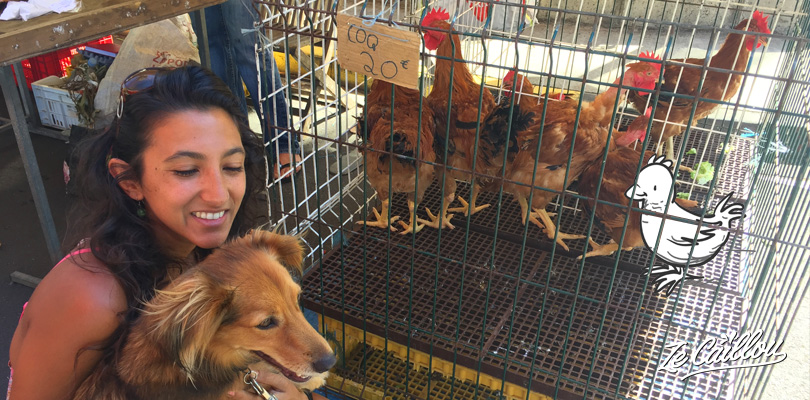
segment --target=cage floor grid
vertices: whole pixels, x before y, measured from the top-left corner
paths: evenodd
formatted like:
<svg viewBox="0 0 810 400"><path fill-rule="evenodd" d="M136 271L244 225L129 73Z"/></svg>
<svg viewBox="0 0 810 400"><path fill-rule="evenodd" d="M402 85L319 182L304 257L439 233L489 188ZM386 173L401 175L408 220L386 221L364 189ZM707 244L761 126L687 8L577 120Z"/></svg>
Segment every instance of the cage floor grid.
<svg viewBox="0 0 810 400"><path fill-rule="evenodd" d="M505 377L506 381L525 388L531 381L532 391L562 398L702 398L703 394L716 393L733 383L734 372L721 371L696 375L685 385L673 374L656 370L664 345L675 340L703 339L707 333L737 330L742 317L740 252L727 247L715 260L699 268L704 281L686 283L678 299L659 297L645 287L647 277L639 273L650 264L651 254L646 248L622 253L614 272L614 257L597 257L581 262L572 258L583 253L585 240L569 240L570 254L557 247L552 258L552 242L534 225L525 228L520 221L519 206L505 193L499 206L490 207L468 218L455 215L455 230L426 228L414 237L371 227L342 232L345 241L308 272L304 280L305 307L393 341L492 376ZM750 142L732 136L735 146L727 156L733 160L720 168L714 202L727 186L746 196L749 177L745 162L752 149ZM586 233L588 222L573 196L565 196L559 227L566 233ZM424 206L438 211L441 195L436 183L428 191L417 213L425 219ZM391 198L391 215L408 216L404 194ZM716 135L701 136L698 128L689 139L697 144L719 140ZM366 383L393 395L402 389L377 381ZM498 204L498 193L482 193L479 204ZM601 244L609 240L595 225L591 236ZM459 183L458 195L466 197L469 186ZM525 229L527 246L523 247Z"/></svg>
<svg viewBox="0 0 810 400"><path fill-rule="evenodd" d="M580 272L579 264L569 257L555 257L553 264L548 253L529 248L525 250L523 266L519 265L519 246L507 241L498 241L494 258L490 250L493 237L473 232L469 234L466 262L461 262L465 236L462 229L443 232L441 251L431 254L438 242L435 231L422 231L416 238L417 247L410 247L411 236L390 235L379 229L367 229L366 234L356 233L347 245L330 253L321 264L310 270L304 281L307 308L321 311L328 316L446 360L456 360L459 364L495 376L506 376L507 381L524 387L530 378L534 391L554 396L554 385L559 384L558 398L583 398L589 374L588 398L634 397L655 369L664 331L675 329L685 332L720 331L738 326L741 300L735 294L714 289L711 284L686 286L677 305L645 289L645 276L616 270L610 298L606 299L611 283L611 269L587 261ZM711 393L717 377L702 376L692 381L706 381L703 393ZM715 307L708 301L715 293L719 296ZM711 310L708 326L699 325ZM702 273L717 269L707 264Z"/></svg>

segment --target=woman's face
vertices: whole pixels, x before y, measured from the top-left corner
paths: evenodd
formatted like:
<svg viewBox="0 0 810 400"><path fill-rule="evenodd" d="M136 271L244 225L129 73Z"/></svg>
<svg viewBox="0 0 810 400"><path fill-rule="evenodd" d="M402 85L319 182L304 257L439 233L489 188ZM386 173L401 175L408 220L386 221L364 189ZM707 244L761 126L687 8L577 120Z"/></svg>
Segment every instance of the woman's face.
<svg viewBox="0 0 810 400"><path fill-rule="evenodd" d="M144 201L148 219L152 225L159 245L168 252L177 255L188 254L196 246L203 248L219 247L226 240L245 193L246 177L244 167L245 153L237 127L229 115L223 109L213 108L205 111L190 110L172 114L157 123L150 136L150 141L143 153L143 174L138 184Z"/></svg>

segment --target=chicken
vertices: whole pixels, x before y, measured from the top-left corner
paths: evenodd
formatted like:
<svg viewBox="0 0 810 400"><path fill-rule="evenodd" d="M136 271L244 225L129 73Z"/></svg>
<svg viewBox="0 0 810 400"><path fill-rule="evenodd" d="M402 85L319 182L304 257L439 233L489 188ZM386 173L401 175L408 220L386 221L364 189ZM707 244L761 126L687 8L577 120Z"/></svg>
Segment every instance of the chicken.
<svg viewBox="0 0 810 400"><path fill-rule="evenodd" d="M655 108L653 125L651 130L652 138L663 147L663 141L667 140L667 159L674 160L673 137L681 134L686 129L696 96L716 102L698 101L691 124L695 126L700 120L706 117L720 104L715 101L727 102L738 93L749 58L755 43L757 48L766 43L768 38L754 34L771 34L767 24L767 17L763 17L761 12L755 11L752 19L740 22L734 29L755 33L753 34L730 33L716 54L710 59L709 67L732 71L737 73L708 70L699 94L697 93L703 70L705 58L692 58L678 61L693 65L684 67L666 64L663 75L663 82L660 86L661 91ZM648 105L648 98L633 90L629 96L629 100L638 111L645 110ZM658 58L653 54L643 53L642 58ZM673 93L690 96L692 98L674 97ZM658 154L663 153L659 145Z"/></svg>
<svg viewBox="0 0 810 400"><path fill-rule="evenodd" d="M432 182L434 175L434 167L430 163L435 162L434 137L435 122L432 110L423 106L421 117L421 131L418 126L421 94L417 91L375 79L366 99L364 114L365 123L360 120L359 127L366 125L369 133L366 140L367 177L371 185L376 191L382 202L381 211L373 210L376 220L367 222L358 221L367 225L397 231L391 224L400 218L394 215L389 222L389 178L391 191L395 193L406 192L410 214L408 223L398 221L404 229L403 234L416 233L422 229L423 225L419 225L415 212L418 203L422 201L425 192ZM395 105L392 118L392 91ZM417 168L419 173L417 186L416 178ZM419 153L416 154L418 140Z"/></svg>
<svg viewBox="0 0 810 400"><path fill-rule="evenodd" d="M611 237L611 242L601 246L588 237L589 242L593 249L585 254L585 258L595 256L605 256L613 254L622 243L622 250L627 251L644 246L641 230L641 214L631 208L627 217L631 202L625 195L626 190L635 183L636 174L642 155L640 151L628 147L636 141L643 142L645 138L651 109L646 114L635 119L625 132L614 138L614 144L607 154L602 172L601 156L580 175L578 187L579 194L588 198L583 204L585 218L590 218L591 211L595 209L594 216L596 225ZM681 206L692 208L699 206L696 201L681 199L675 199ZM645 160L653 156L653 152L645 152ZM599 205L595 204L598 190ZM622 229L626 231L622 242ZM625 219L629 220L625 229Z"/></svg>
<svg viewBox="0 0 810 400"><path fill-rule="evenodd" d="M446 167L441 170L445 175L443 208L437 218L428 210L431 221L428 225L434 227L454 228L449 221L448 211L461 212L472 214L490 205L476 206L475 201L480 188L473 183L473 198L470 204L459 198L464 207L448 210L449 205L455 199L456 179L471 182L472 177L476 131L479 125L496 105L493 95L490 91L475 83L461 52L461 45L457 34L452 32L452 27L447 21L449 15L444 9L430 9L422 23L423 28L434 28L439 30L424 29L425 46L430 50L436 50L436 63L433 87L426 99L436 118L437 140L442 146L438 153L439 161L444 157L444 147L447 152ZM450 86L452 74L452 92Z"/></svg>
<svg viewBox="0 0 810 400"><path fill-rule="evenodd" d="M672 161L660 157L652 156L645 167L640 172L635 184L630 186L625 193L627 198L639 202L642 209L660 214L659 215L643 214L640 219L641 232L646 247L656 251L656 257L669 265L661 266L654 266L650 274L655 277L656 291L666 290L666 296L683 280L701 278L686 273L687 267L693 267L705 264L717 255L729 238L731 231L716 228L730 228L731 223L743 216L743 204L728 202L734 193L730 193L718 202L712 214L707 214L700 222L700 215L691 212L672 200L674 177L671 171ZM688 222L661 217L665 212L669 216L688 220Z"/></svg>
<svg viewBox="0 0 810 400"><path fill-rule="evenodd" d="M518 183L507 183L503 189L512 194L520 205L523 218L543 228L550 239L556 241L563 249L568 250L565 239L577 239L583 236L558 232L545 208L557 194L565 190L590 163L602 155L611 129L609 123L615 102L623 96L629 86L647 89L653 89L657 77L653 73L655 66L648 62L630 64L623 78L616 79L616 86L600 94L590 103L583 103L579 118L579 123L575 124L579 101L545 101L533 106L534 122L529 128L516 132L519 150L506 168L506 179ZM524 83L519 89L525 93L531 93L531 84ZM529 213L529 196L534 213ZM524 79L520 74L516 74L515 79ZM535 189L532 195L532 186L544 189ZM538 153L537 140L541 140Z"/></svg>
<svg viewBox="0 0 810 400"><path fill-rule="evenodd" d="M499 191L503 181L502 176L507 176L508 169L514 159L515 155L519 153L518 132L526 130L534 121L534 113L518 105L513 105L508 102L503 102L494 108L481 125L478 152L477 156L475 186L482 191L495 192ZM503 129L508 126L512 129Z"/></svg>
<svg viewBox="0 0 810 400"><path fill-rule="evenodd" d="M526 76L518 75L521 79L518 83L518 87L515 92L515 96L521 108L529 109L535 106L538 102L542 102L545 97L545 92L541 90L538 98L528 94L533 94L535 89ZM511 70L504 76L501 87L505 94L505 96L508 100L514 85L515 71ZM550 98L551 100L560 101L577 101L566 96L562 90L555 96Z"/></svg>

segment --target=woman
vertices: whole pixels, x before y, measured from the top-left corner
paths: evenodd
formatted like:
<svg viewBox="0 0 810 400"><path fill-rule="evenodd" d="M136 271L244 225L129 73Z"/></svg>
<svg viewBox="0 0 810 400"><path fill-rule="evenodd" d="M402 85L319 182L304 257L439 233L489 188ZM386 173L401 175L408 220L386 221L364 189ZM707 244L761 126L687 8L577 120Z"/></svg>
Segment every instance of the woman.
<svg viewBox="0 0 810 400"><path fill-rule="evenodd" d="M76 176L79 199L71 215L66 247L73 250L45 276L29 300L11 342L10 365L13 370L8 392L11 400L68 398L101 359L112 358L122 343L123 333L135 319L139 305L152 297L156 288L230 238L246 232L264 215L259 206L264 190L263 147L249 127L238 102L219 78L197 65L173 70L146 69L129 76L122 86L118 117L109 130L82 142L79 147L79 164ZM291 382L265 372L259 381L271 384L279 400L307 399L306 395L293 389ZM229 398L258 398L248 390L229 393Z"/></svg>

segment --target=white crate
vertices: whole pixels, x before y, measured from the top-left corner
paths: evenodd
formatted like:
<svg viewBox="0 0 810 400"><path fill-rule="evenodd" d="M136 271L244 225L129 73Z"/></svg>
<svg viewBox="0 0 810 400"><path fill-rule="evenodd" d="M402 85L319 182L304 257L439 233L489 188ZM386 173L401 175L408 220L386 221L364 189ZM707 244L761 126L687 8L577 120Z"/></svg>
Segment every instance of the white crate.
<svg viewBox="0 0 810 400"><path fill-rule="evenodd" d="M79 125L79 122L75 106L68 91L59 87L64 83L65 79L55 76L50 76L32 83L32 89L42 125L48 126L60 129L67 129L72 125Z"/></svg>

